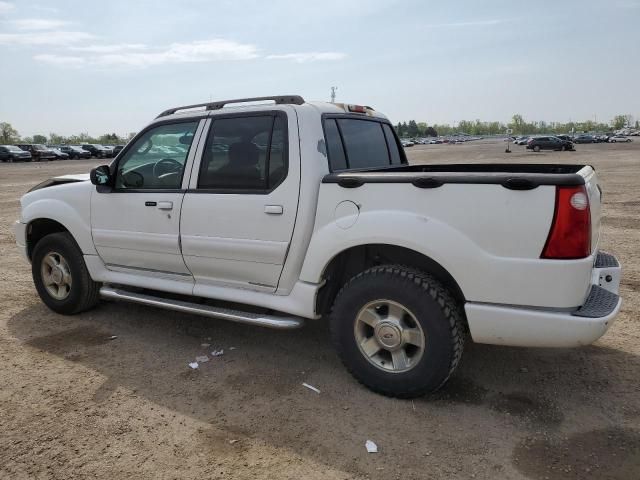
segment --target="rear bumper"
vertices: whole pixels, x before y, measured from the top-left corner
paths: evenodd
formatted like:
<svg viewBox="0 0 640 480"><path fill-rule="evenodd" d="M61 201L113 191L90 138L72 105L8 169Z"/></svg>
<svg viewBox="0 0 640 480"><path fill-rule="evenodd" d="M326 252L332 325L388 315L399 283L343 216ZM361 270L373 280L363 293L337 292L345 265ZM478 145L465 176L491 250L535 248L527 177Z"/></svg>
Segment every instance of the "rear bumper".
<svg viewBox="0 0 640 480"><path fill-rule="evenodd" d="M603 335L612 324L622 305L622 301L618 294L621 271L618 261L611 255L601 252L596 257L592 273L592 285L582 306L577 309L564 311L478 303L466 303L465 310L472 338L475 342L511 346L536 347L573 347L591 344Z"/></svg>

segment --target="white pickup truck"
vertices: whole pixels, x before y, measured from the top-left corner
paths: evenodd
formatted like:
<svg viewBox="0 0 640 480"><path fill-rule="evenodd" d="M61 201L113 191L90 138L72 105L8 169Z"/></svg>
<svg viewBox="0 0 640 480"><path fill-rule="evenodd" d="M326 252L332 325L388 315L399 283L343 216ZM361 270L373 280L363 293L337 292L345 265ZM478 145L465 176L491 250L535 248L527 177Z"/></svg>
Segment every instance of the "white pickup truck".
<svg viewBox="0 0 640 480"><path fill-rule="evenodd" d="M366 106L308 102L295 95L214 102L165 110L120 152L110 165L94 168L90 175L64 176L45 181L23 196L16 231L17 244L31 263L34 283L43 302L57 313L74 314L94 307L101 297L281 329L300 327L305 319L329 318L333 341L341 359L355 378L373 390L390 396L411 397L434 391L447 381L460 360L466 335L480 343L537 347L568 347L589 344L603 335L620 309L620 266L614 256L598 250L601 193L593 168L579 165L410 165L387 117Z"/></svg>

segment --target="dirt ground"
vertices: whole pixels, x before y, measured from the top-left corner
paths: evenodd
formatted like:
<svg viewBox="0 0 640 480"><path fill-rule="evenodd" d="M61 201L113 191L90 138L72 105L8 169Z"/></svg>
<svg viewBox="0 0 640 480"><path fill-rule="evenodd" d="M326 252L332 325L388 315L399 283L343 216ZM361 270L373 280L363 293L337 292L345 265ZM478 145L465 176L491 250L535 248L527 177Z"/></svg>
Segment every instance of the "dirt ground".
<svg viewBox="0 0 640 480"><path fill-rule="evenodd" d="M0 285L0 478L103 479L349 479L354 478L451 479L640 479L640 257L638 250L640 243L640 138L632 144L579 145L576 152L525 153L522 146L505 155L503 142L417 146L407 150L414 162L555 162L590 163L596 167L604 193L602 248L615 253L623 264L623 311L608 333L592 346L576 349L528 349L497 347L468 343L460 368L444 389L435 395L411 401L388 399L365 390L347 374L331 348L326 323L313 321L299 331L278 332L122 303L105 303L93 311L73 317L56 316L39 301L31 280L30 269L14 246L12 223L18 217L19 197L33 185L57 174L86 172L98 161L64 161L45 164L0 164ZM193 372L186 364L205 351L202 342L225 352ZM381 450L376 454L366 454L365 440L374 440ZM320 395L301 386L302 381L320 388Z"/></svg>

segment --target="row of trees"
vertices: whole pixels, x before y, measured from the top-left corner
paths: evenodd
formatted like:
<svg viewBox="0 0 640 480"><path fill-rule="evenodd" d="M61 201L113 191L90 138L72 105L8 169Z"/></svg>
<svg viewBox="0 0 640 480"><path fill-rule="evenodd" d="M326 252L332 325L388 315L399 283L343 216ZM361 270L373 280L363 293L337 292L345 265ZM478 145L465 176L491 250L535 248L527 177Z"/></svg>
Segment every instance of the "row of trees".
<svg viewBox="0 0 640 480"><path fill-rule="evenodd" d="M124 144L136 134L132 133L125 137L120 136L114 133L103 135L95 138L87 133L81 133L77 135L65 136L54 133L50 133L48 136L40 134L33 135L32 137L21 137L18 132L10 123L4 122L0 122L0 144L32 143L37 144L50 144L59 145L68 144L70 145L91 143L107 145L111 145Z"/></svg>
<svg viewBox="0 0 640 480"><path fill-rule="evenodd" d="M430 126L426 123L413 120L398 123L395 127L396 131L400 137L423 137L464 133L472 135L491 135L504 134L508 128L512 129L513 133L521 135L530 134L556 134L576 132L605 132L627 128L640 129L640 122L636 120L634 124L632 115L617 115L610 123L602 123L589 120L581 122L569 122L565 123L540 121L536 122L528 122L519 114L514 114L510 123L505 124L501 122L490 122L462 120L457 125L453 126L446 124L435 124Z"/></svg>

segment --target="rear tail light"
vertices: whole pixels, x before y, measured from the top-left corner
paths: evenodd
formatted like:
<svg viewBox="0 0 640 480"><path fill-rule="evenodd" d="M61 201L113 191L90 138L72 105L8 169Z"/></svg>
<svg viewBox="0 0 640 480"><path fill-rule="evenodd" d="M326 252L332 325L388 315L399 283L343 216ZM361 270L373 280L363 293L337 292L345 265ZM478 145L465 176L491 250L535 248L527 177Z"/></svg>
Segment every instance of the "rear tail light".
<svg viewBox="0 0 640 480"><path fill-rule="evenodd" d="M577 259L584 258L590 255L591 247L591 226L589 200L585 186L556 186L556 194L555 211L551 227L541 258L546 259Z"/></svg>

